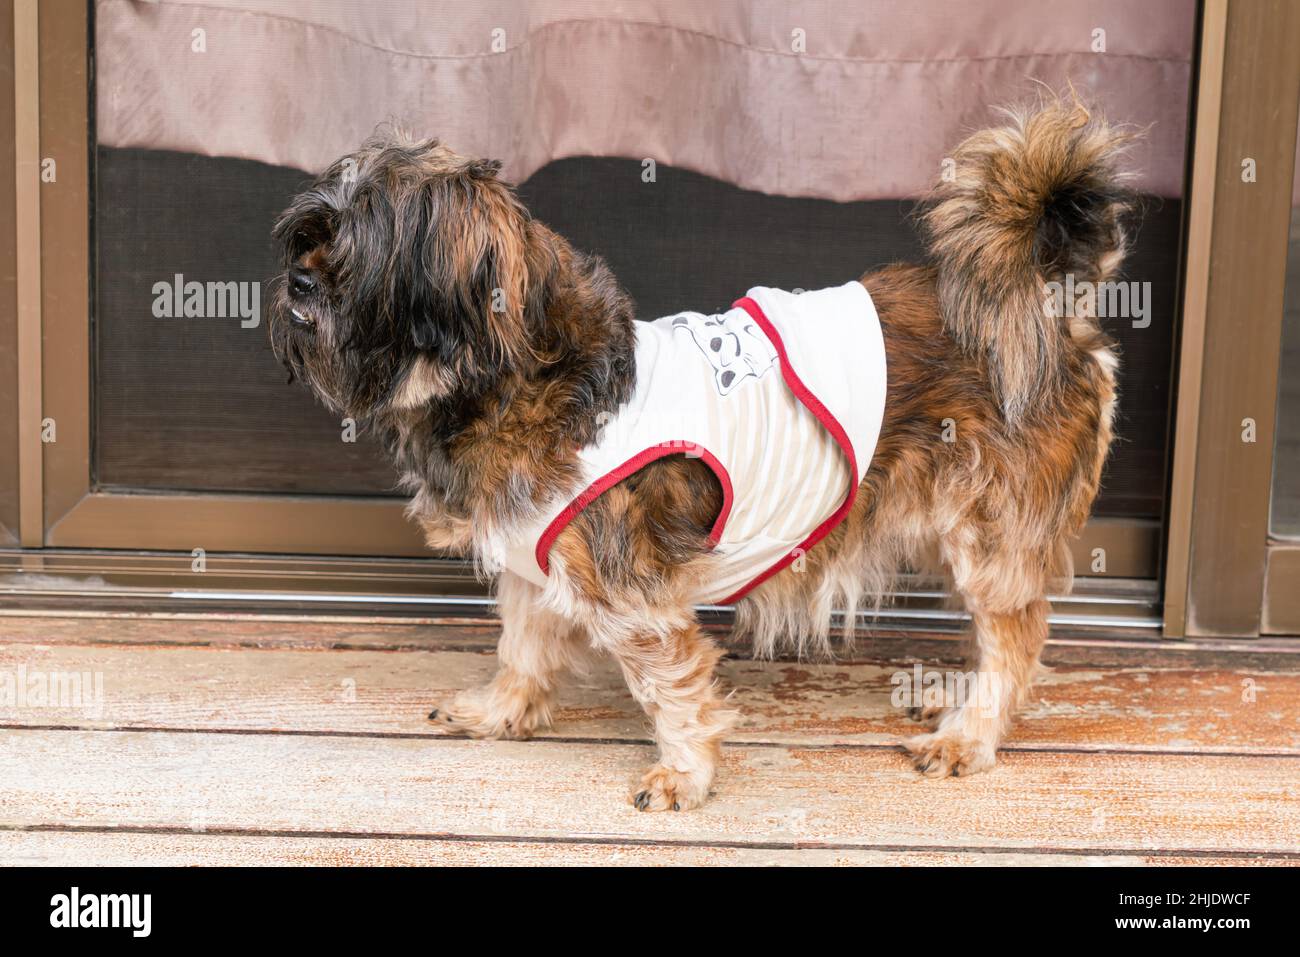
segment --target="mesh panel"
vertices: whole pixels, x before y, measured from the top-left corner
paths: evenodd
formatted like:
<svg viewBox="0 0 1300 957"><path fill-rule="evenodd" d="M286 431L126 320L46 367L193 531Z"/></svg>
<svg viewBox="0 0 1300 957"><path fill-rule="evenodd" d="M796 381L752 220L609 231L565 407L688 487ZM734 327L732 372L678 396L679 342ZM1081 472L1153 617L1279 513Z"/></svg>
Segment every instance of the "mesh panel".
<svg viewBox="0 0 1300 957"><path fill-rule="evenodd" d="M394 477L382 451L363 436L355 444L341 441L342 426L297 384L289 385L269 349L265 327L242 329L238 319L154 318L152 286L177 274L198 281L265 281L275 273L270 225L307 178L301 171L162 151L98 149L95 470L100 484L139 488L345 494L391 494ZM815 288L839 284L887 261L919 259L920 249L904 201L845 203L771 196L743 190L698 174L659 166L656 185L640 189L641 164L637 160L580 158L552 162L519 188L531 211L579 247L603 255L647 319L683 309L720 312L750 285ZM1127 319L1106 321L1124 351L1117 441L1097 514L1157 518L1162 502L1180 208L1178 201L1151 201L1126 270L1127 277L1153 283L1151 327L1135 330Z"/></svg>

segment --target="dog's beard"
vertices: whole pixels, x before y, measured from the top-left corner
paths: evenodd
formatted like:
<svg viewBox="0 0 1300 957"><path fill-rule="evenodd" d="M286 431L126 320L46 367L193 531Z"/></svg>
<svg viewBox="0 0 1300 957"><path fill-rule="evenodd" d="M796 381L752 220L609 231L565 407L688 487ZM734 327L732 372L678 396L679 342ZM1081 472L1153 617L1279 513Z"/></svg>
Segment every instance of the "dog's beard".
<svg viewBox="0 0 1300 957"><path fill-rule="evenodd" d="M334 412L345 413L350 405L351 391L342 356L338 354L331 335L332 325L319 307L294 302L285 290L285 283L281 281L272 301L270 331L272 351L286 370L288 383L299 381L306 385L319 400ZM295 312L312 317L314 324L311 328L296 327L291 319Z"/></svg>
<svg viewBox="0 0 1300 957"><path fill-rule="evenodd" d="M290 319L293 307L285 290L286 283L283 275L277 281L271 304L270 315L270 340L273 353L287 372L289 383L301 381L314 389L313 380L308 370L309 357L301 334L293 328Z"/></svg>
<svg viewBox="0 0 1300 957"><path fill-rule="evenodd" d="M272 350L287 372L288 383L301 382L331 411L368 423L388 413L401 413L421 409L436 401L450 397L466 386L459 375L436 359L412 349L400 349L397 343L369 344L339 341L339 319L325 306L297 301L283 292L273 299L271 334ZM310 329L294 324L289 317L296 315L314 320Z"/></svg>

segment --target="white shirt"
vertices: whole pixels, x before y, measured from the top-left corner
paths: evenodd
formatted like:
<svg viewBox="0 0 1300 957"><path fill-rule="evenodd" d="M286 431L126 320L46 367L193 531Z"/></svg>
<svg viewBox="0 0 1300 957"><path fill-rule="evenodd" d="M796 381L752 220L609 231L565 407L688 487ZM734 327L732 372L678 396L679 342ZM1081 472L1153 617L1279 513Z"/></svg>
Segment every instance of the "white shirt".
<svg viewBox="0 0 1300 957"><path fill-rule="evenodd" d="M847 515L873 455L883 417L887 366L878 316L867 289L856 280L842 286L799 294L763 287L753 288L726 313L708 316L688 311L636 325L636 381L633 395L603 427L597 441L579 452L583 476L576 494L558 498L506 548L505 567L544 588L548 577L550 546L566 524L600 494L655 459L672 454L698 456L713 470L723 488L724 504L712 530L716 570L692 598L697 604L731 603L809 550Z"/></svg>

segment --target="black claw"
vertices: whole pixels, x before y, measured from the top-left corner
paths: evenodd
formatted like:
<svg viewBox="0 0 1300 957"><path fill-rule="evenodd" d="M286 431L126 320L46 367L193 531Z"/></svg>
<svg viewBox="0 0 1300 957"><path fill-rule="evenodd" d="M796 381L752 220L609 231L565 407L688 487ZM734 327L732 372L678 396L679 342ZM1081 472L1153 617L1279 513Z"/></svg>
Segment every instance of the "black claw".
<svg viewBox="0 0 1300 957"><path fill-rule="evenodd" d="M429 713L428 718L430 720L434 720L438 718L439 714L439 709L435 708Z"/></svg>
<svg viewBox="0 0 1300 957"><path fill-rule="evenodd" d="M674 802L673 807L673 811L680 811L680 805L678 802Z"/></svg>
<svg viewBox="0 0 1300 957"><path fill-rule="evenodd" d="M644 811L650 804L651 796L649 791L642 791L637 794L634 799L634 804L638 810Z"/></svg>

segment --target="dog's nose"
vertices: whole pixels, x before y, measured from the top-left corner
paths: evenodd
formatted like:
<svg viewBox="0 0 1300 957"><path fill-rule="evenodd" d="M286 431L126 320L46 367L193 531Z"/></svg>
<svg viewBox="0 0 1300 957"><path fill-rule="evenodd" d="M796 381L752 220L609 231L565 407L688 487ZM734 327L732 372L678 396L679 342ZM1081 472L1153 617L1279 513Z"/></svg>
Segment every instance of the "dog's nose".
<svg viewBox="0 0 1300 957"><path fill-rule="evenodd" d="M305 297L314 291L316 287L316 280L308 270L298 266L293 266L290 271L289 281L291 294L297 297Z"/></svg>

